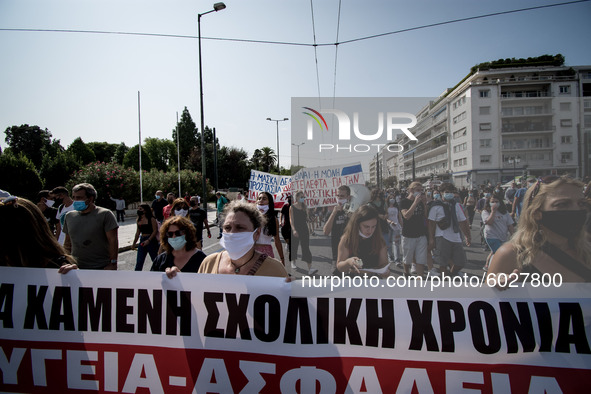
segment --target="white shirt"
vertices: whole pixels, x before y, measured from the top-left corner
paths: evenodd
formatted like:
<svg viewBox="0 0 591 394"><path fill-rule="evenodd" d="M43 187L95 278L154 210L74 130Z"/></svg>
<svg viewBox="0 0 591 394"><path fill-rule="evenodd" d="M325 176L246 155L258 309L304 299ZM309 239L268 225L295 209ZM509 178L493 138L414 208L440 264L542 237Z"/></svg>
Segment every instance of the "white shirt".
<svg viewBox="0 0 591 394"><path fill-rule="evenodd" d="M110 197L111 200L116 202L116 210L125 210L125 200L121 199L116 199L112 197Z"/></svg>
<svg viewBox="0 0 591 394"><path fill-rule="evenodd" d="M443 237L447 240L451 242L462 243L461 234L460 236L461 231L456 234L453 230L453 224L449 224L451 225L446 229L442 231L436 224L435 237ZM442 220L445 216L444 210L442 206L438 205L433 205L429 212L428 219L435 222ZM456 203L455 206L456 215L458 223L466 220L466 217L462 209L458 203Z"/></svg>
<svg viewBox="0 0 591 394"><path fill-rule="evenodd" d="M60 220L60 223L62 227L62 231L61 231L58 239L58 243L63 246L65 241L65 234L63 231L63 225L66 213L67 213L74 210L73 202L71 205L66 207L65 205L63 206L61 212L58 207L58 211L56 215L56 219Z"/></svg>

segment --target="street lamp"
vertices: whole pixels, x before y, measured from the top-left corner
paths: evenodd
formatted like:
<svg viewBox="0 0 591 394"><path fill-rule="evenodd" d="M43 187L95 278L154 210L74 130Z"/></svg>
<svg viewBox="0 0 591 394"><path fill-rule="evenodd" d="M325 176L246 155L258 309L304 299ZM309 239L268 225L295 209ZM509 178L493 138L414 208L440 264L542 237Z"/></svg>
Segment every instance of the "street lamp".
<svg viewBox="0 0 591 394"><path fill-rule="evenodd" d="M513 182L515 182L516 176L516 164L519 164L520 162L520 156L514 157L513 156L509 158L508 161L509 164L513 164L514 172L514 177Z"/></svg>
<svg viewBox="0 0 591 394"><path fill-rule="evenodd" d="M292 143L292 145L297 147L298 151L297 158L298 156L298 168L300 165L300 160L299 149L301 145L305 144L305 142L301 142L303 143L297 144Z"/></svg>
<svg viewBox="0 0 591 394"><path fill-rule="evenodd" d="M278 173L280 173L279 154L279 142L278 123L280 121L286 121L290 120L288 118L280 119L275 119L267 118L266 120L270 121L274 121L276 122L277 130L277 167Z"/></svg>
<svg viewBox="0 0 591 394"><path fill-rule="evenodd" d="M199 59L199 72L200 94L200 115L201 137L201 150L202 172L203 203L203 207L207 212L207 199L206 176L205 148L204 145L204 121L203 98L202 68L201 38L201 30L200 25L201 17L212 12L216 12L227 8L223 2L213 4L213 8L214 9L198 15L198 37Z"/></svg>

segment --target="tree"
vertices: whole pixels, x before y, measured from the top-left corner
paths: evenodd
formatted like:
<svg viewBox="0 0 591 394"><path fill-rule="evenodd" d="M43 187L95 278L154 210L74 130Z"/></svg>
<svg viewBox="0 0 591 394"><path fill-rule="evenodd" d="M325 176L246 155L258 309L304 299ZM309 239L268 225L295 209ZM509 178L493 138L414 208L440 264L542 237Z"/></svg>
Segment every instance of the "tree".
<svg viewBox="0 0 591 394"><path fill-rule="evenodd" d="M269 147L263 147L261 150L261 163L263 167L264 168L265 168L267 172L271 172L276 162L277 158L277 157L273 149Z"/></svg>
<svg viewBox="0 0 591 394"><path fill-rule="evenodd" d="M149 138L145 138L143 147L151 160L152 167L158 170L166 171L176 166L177 160L177 145L172 141L167 139Z"/></svg>
<svg viewBox="0 0 591 394"><path fill-rule="evenodd" d="M232 187L246 187L250 174L250 170L247 152L242 149L231 147L229 148L224 146L220 148L218 156L218 184L219 188L224 189Z"/></svg>
<svg viewBox="0 0 591 394"><path fill-rule="evenodd" d="M177 123L177 127L172 132L172 139L176 145L177 137L177 130L178 128L180 151L180 156L183 158L189 158L193 149L199 144L198 135L198 130L195 123L193 121L187 107L185 107L182 113L180 121ZM181 168L188 168L188 163L181 162Z"/></svg>
<svg viewBox="0 0 591 394"><path fill-rule="evenodd" d="M97 161L104 162L108 162L112 161L117 149L119 145L117 144L113 144L106 142L90 142L86 144L94 153Z"/></svg>
<svg viewBox="0 0 591 394"><path fill-rule="evenodd" d="M40 171L40 175L44 180L44 188L50 190L58 186L64 186L72 175L81 168L81 162L74 156L72 152L62 151L53 156L49 155L44 156Z"/></svg>
<svg viewBox="0 0 591 394"><path fill-rule="evenodd" d="M136 145L130 149L125 155L123 162L123 166L126 168L132 168L139 172L139 145ZM144 148L142 148L141 156L142 160L142 170L147 171L151 171L152 165L150 158Z"/></svg>
<svg viewBox="0 0 591 394"><path fill-rule="evenodd" d="M5 131L6 136L5 140L11 149L12 152L17 156L22 153L31 160L33 164L37 167L41 166L42 162L44 148L49 149L52 143L51 139L52 135L48 129L43 130L38 126L30 126L27 124L23 124L25 125L8 127Z"/></svg>
<svg viewBox="0 0 591 394"><path fill-rule="evenodd" d="M262 164L262 151L259 149L255 149L252 156L250 160L252 165L253 169L257 170L261 170Z"/></svg>
<svg viewBox="0 0 591 394"><path fill-rule="evenodd" d="M33 200L35 199L37 194L42 188L42 181L32 161L21 152L18 156L11 153L5 153L0 156L0 183L1 187L13 195L20 196Z"/></svg>
<svg viewBox="0 0 591 394"><path fill-rule="evenodd" d="M67 149L67 151L71 153L84 165L88 164L92 162L96 161L96 157L92 149L87 146L79 136L71 143Z"/></svg>
<svg viewBox="0 0 591 394"><path fill-rule="evenodd" d="M204 140L206 170L206 178L213 179L214 175L214 151L213 130L206 126L203 134ZM187 161L187 167L195 171L202 172L201 151L201 134L198 134L197 144L193 149ZM219 141L216 137L215 144L219 153L220 148Z"/></svg>
<svg viewBox="0 0 591 394"><path fill-rule="evenodd" d="M129 147L127 147L122 141L117 147L113 158L115 162L121 165L123 164L123 161L127 152L129 151Z"/></svg>

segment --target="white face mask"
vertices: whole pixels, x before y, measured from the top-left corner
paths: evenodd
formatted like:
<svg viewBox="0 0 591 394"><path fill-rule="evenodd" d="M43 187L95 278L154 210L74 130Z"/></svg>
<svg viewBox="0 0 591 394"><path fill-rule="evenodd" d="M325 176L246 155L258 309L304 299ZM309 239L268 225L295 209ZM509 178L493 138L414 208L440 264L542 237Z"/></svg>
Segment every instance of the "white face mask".
<svg viewBox="0 0 591 394"><path fill-rule="evenodd" d="M262 212L265 213L268 211L269 207L268 205L258 205L257 203L257 209Z"/></svg>
<svg viewBox="0 0 591 394"><path fill-rule="evenodd" d="M188 214L188 210L182 209L180 210L175 210L175 216L179 216L184 217Z"/></svg>
<svg viewBox="0 0 591 394"><path fill-rule="evenodd" d="M348 199L344 198L346 199L338 199L337 202L342 205L346 204L348 201Z"/></svg>
<svg viewBox="0 0 591 394"><path fill-rule="evenodd" d="M499 203L492 203L490 204L491 208L494 208L499 206Z"/></svg>
<svg viewBox="0 0 591 394"><path fill-rule="evenodd" d="M52 207L54 205L55 201L53 200L47 200L46 199L45 204L48 207Z"/></svg>
<svg viewBox="0 0 591 394"><path fill-rule="evenodd" d="M237 260L247 254L254 245L255 243L253 236L256 230L252 232L245 231L247 232L232 233L224 232L220 241L220 245L225 248L229 255L232 260Z"/></svg>
<svg viewBox="0 0 591 394"><path fill-rule="evenodd" d="M367 236L360 231L359 232L360 237L365 238L363 239L367 239L371 237L371 235Z"/></svg>

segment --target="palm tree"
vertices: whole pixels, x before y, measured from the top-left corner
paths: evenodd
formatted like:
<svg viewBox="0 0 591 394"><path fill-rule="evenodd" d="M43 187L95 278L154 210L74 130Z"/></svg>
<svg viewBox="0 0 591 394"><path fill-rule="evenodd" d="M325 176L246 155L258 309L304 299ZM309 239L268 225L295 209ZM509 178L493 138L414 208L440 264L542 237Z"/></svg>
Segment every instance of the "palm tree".
<svg viewBox="0 0 591 394"><path fill-rule="evenodd" d="M277 157L273 149L269 147L263 147L261 150L261 156L262 154L261 160L262 164L267 168L267 172L270 172L272 168L275 164L277 160Z"/></svg>

